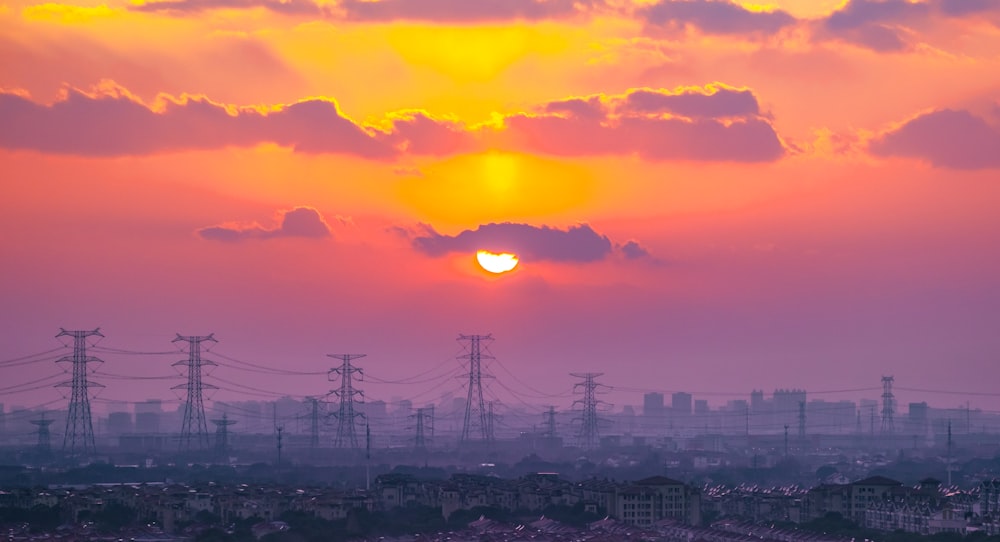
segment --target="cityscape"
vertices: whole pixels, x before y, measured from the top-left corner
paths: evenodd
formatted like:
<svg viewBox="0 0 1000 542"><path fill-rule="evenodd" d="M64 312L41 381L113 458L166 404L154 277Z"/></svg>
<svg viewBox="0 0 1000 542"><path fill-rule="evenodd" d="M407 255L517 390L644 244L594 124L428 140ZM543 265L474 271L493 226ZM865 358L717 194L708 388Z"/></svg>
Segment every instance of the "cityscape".
<svg viewBox="0 0 1000 542"><path fill-rule="evenodd" d="M99 330L59 330L65 346L0 362L11 378L20 364L50 363L67 365L48 386L65 389L64 397L32 407L3 406L0 456L7 467L0 517L21 518L10 533L17 538L48 537L57 524L63 539L95 539L118 531L135 540L205 540L212 536L280 539L294 535L350 540L377 537L501 540L743 540L747 533L764 540L851 540L858 536L899 540L926 537L1000 536L1000 463L982 461L1000 449L1000 414L980 409L932 407L926 400L902 405L895 399L896 377L881 376L880 387L818 391L819 396L848 393L878 397L856 401L816 399L805 389L750 390L746 398L713 403L692 393L631 390L642 403L617 407L601 399L609 388L602 373L568 373L572 386L567 394L544 394L507 371L492 351L493 335L458 335L461 352L453 361L390 380L365 373L364 354L330 354L330 392L321 396L286 396L213 375L218 367L310 379L323 372L296 372L231 357L218 350L215 335L175 336L176 351L129 351L105 344L106 335ZM100 356L139 359L173 355L181 398L130 402L103 398L104 392L142 378L93 368L105 362ZM407 398L368 399L364 390L369 382L423 389ZM219 402L208 397L221 386L245 397ZM36 379L3 388L11 395L43 385ZM97 381L102 377L117 381L109 387Z"/></svg>
<svg viewBox="0 0 1000 542"><path fill-rule="evenodd" d="M1000 542L1000 0L0 0L0 542Z"/></svg>

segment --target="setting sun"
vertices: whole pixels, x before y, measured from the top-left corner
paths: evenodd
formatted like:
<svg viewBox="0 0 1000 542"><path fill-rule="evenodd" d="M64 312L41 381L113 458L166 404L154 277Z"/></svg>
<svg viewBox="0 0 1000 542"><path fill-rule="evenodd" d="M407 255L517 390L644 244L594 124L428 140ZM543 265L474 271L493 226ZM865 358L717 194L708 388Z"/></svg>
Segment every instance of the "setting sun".
<svg viewBox="0 0 1000 542"><path fill-rule="evenodd" d="M483 269L491 273L499 274L513 270L517 265L519 260L516 255L509 253L494 253L483 250L477 252L476 257L479 264Z"/></svg>

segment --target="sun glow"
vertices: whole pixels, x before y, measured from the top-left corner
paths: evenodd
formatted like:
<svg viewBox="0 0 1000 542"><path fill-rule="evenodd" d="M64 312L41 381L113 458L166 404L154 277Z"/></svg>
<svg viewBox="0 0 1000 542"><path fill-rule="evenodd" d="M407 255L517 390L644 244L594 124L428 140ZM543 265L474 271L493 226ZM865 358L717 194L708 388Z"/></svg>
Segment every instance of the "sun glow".
<svg viewBox="0 0 1000 542"><path fill-rule="evenodd" d="M477 262L485 270L491 273L498 274L507 272L513 270L518 264L518 259L516 255L509 253L494 253L484 250L479 250L476 255Z"/></svg>

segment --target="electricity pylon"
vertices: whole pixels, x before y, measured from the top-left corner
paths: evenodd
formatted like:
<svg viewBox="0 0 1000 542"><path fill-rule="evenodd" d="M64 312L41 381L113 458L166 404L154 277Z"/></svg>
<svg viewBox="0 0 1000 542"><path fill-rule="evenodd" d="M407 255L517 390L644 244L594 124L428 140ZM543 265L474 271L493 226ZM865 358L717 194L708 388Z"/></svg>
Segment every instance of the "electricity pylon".
<svg viewBox="0 0 1000 542"><path fill-rule="evenodd" d="M883 386L882 403L881 433L885 435L894 433L894 395L892 389L894 378L893 376L882 376L882 382Z"/></svg>
<svg viewBox="0 0 1000 542"><path fill-rule="evenodd" d="M424 451L428 448L429 441L433 439L433 429L434 407L432 406L421 408L417 408L415 414L409 416L414 420L413 430L415 430L414 443L414 447L415 451Z"/></svg>
<svg viewBox="0 0 1000 542"><path fill-rule="evenodd" d="M554 406L550 406L544 414L545 418L545 425L546 429L544 435L546 438L553 439L556 437L556 412Z"/></svg>
<svg viewBox="0 0 1000 542"><path fill-rule="evenodd" d="M482 354L483 342L489 343L493 341L492 335L459 335L457 340L465 343L466 354L457 357L468 360L468 373L462 376L468 378L467 387L467 399L462 432L460 436L460 445L472 441L479 441L486 442L491 440L488 417L483 394L482 383L482 378L493 378L488 373L484 374L481 363L483 359L493 359L492 355Z"/></svg>
<svg viewBox="0 0 1000 542"><path fill-rule="evenodd" d="M600 420L597 413L597 407L604 402L597 399L597 388L602 385L596 382L596 378L603 375L603 373L570 373L571 376L583 379L583 382L579 382L574 385L574 393L578 388L583 388L583 398L575 401L574 405L582 405L581 416L575 419L581 424L578 436L579 442L582 447L590 449L595 448L599 445L599 424Z"/></svg>
<svg viewBox="0 0 1000 542"><path fill-rule="evenodd" d="M228 427L237 423L237 421L228 419L228 414L223 412L223 417L220 419L214 419L210 421L216 425L216 432L215 453L221 458L225 457L228 453L229 449L229 441L228 437L229 433Z"/></svg>
<svg viewBox="0 0 1000 542"><path fill-rule="evenodd" d="M359 380L363 379L363 368L352 366L352 361L366 356L366 354L327 354L330 358L340 359L342 362L340 367L330 369L328 373L328 380L333 381L340 380L340 388L331 392L339 397L339 410L332 415L337 419L337 429L334 446L338 448L344 448L359 449L359 442L357 431L357 419L365 419L365 414L358 409L356 405L363 402L363 391L354 387L354 379L356 374Z"/></svg>
<svg viewBox="0 0 1000 542"><path fill-rule="evenodd" d="M41 418L37 420L31 420L30 423L38 427L37 434L37 445L36 449L39 455L46 456L51 452L51 435L49 427L55 420L45 419L45 412L42 412Z"/></svg>
<svg viewBox="0 0 1000 542"><path fill-rule="evenodd" d="M209 442L207 422L204 408L203 395L203 389L218 389L214 385L203 383L202 378L202 366L215 366L215 362L201 358L201 343L206 341L217 342L212 333L206 336L183 336L178 333L176 338L172 342L184 341L188 343L188 359L175 362L173 366L185 366L187 371L187 382L173 387L172 389L186 389L186 395L180 440L180 448L185 451L208 448Z"/></svg>
<svg viewBox="0 0 1000 542"><path fill-rule="evenodd" d="M74 347L73 355L60 358L57 363L68 362L72 363L72 379L55 385L59 387L71 387L71 394L63 442L63 451L72 454L96 454L96 447L92 421L89 392L90 387L105 387L101 384L88 379L87 363L100 363L104 361L87 354L87 339L92 336L103 337L98 328L90 331L69 331L62 329L56 337L67 335L73 337Z"/></svg>

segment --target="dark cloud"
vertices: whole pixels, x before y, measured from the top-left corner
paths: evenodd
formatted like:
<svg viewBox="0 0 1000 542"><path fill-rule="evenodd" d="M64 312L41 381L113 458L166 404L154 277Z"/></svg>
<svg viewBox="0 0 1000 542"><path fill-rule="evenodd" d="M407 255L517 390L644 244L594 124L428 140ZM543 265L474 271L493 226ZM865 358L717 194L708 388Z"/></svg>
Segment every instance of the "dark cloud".
<svg viewBox="0 0 1000 542"><path fill-rule="evenodd" d="M313 238L318 239L331 237L330 227L316 209L309 207L298 207L281 212L281 221L278 227L271 229L266 229L257 224L244 226L234 225L222 225L203 228L197 232L202 238L215 241L234 242L252 239L267 239L287 237Z"/></svg>
<svg viewBox="0 0 1000 542"><path fill-rule="evenodd" d="M460 136L452 122L435 127L435 120L427 116L412 115L396 121L397 132L388 132L359 124L344 116L332 100L312 99L263 111L252 108L235 108L197 97L167 102L162 109L155 111L135 99L121 88L99 95L91 95L70 89L64 98L49 106L39 105L22 96L0 93L0 147L82 155L119 156L199 149L213 149L231 146L247 147L267 142L289 147L299 152L348 154L371 159L392 159L405 149L414 154L452 152L462 147L459 143ZM406 137L420 138L411 142Z"/></svg>
<svg viewBox="0 0 1000 542"><path fill-rule="evenodd" d="M542 111L546 113L566 114L580 118L595 119L603 118L606 114L605 107L598 96L592 96L587 98L573 98L549 102L542 107Z"/></svg>
<svg viewBox="0 0 1000 542"><path fill-rule="evenodd" d="M755 95L748 89L738 89L721 85L709 85L704 89L696 88L689 91L673 93L648 89L640 89L632 90L627 93L623 107L624 111L632 113L669 113L689 117L718 117L751 116L759 115L759 105Z"/></svg>
<svg viewBox="0 0 1000 542"><path fill-rule="evenodd" d="M967 111L946 109L923 114L882 135L870 143L871 152L880 156L899 156L923 159L938 167L968 170L977 169L1000 168L1000 129Z"/></svg>
<svg viewBox="0 0 1000 542"><path fill-rule="evenodd" d="M524 261L591 262L603 260L612 254L613 245L608 237L597 233L589 225L583 224L570 227L564 230L547 226L537 226L513 223L491 223L479 226L476 230L465 230L454 236L440 234L429 227L423 232L411 238L414 248L427 255L436 257L457 252L474 253L479 250L514 253Z"/></svg>
<svg viewBox="0 0 1000 542"><path fill-rule="evenodd" d="M576 0L378 0L342 0L337 6L343 17L349 20L366 21L393 21L400 20L453 23L518 20L535 20L565 18L573 15L590 3Z"/></svg>
<svg viewBox="0 0 1000 542"><path fill-rule="evenodd" d="M130 5L128 9L134 11L162 13L172 15L182 15L216 9L241 9L264 8L275 13L289 15L322 15L323 11L316 3L309 0L154 0Z"/></svg>
<svg viewBox="0 0 1000 542"><path fill-rule="evenodd" d="M779 159L786 151L768 119L760 114L757 98L752 91L718 84L669 90L637 89L623 95L574 97L539 105L535 112L503 116L503 127L494 124L472 127L453 119L434 116L424 111L389 112L384 122L373 125L357 123L343 114L332 99L315 98L287 105L254 108L215 103L203 97L162 98L155 106L147 106L123 88L105 85L99 93L90 94L72 89L52 105L40 105L21 95L0 93L0 148L92 156L122 156L254 146L270 142L303 153L351 155L373 160L393 161L404 155L444 156L495 148L568 156L633 154L651 160L681 160L759 162Z"/></svg>
<svg viewBox="0 0 1000 542"><path fill-rule="evenodd" d="M518 114L507 117L505 121L514 143L528 150L566 156L621 154L636 154L647 160L671 160L765 162L780 159L786 151L768 119L759 115L757 100L751 91L735 89L717 84L702 88L684 88L673 91L644 89L630 91L624 95L601 97L585 97L549 103L540 108L541 114Z"/></svg>
<svg viewBox="0 0 1000 542"><path fill-rule="evenodd" d="M749 10L735 3L724 0L660 0L659 2L637 10L637 15L645 21L649 29L677 32L685 30L689 26L708 34L724 35L773 34L788 26L795 24L796 20L792 15L780 10L766 12Z"/></svg>
<svg viewBox="0 0 1000 542"><path fill-rule="evenodd" d="M911 49L913 45L911 34L930 27L943 19L977 16L989 13L1000 15L1000 3L995 0L931 0L920 2L905 0L851 0L820 22L817 36L821 39L836 39L881 52L893 52Z"/></svg>
<svg viewBox="0 0 1000 542"><path fill-rule="evenodd" d="M649 252L637 242L633 240L631 240L622 245L620 250L626 259L640 259L649 257Z"/></svg>

